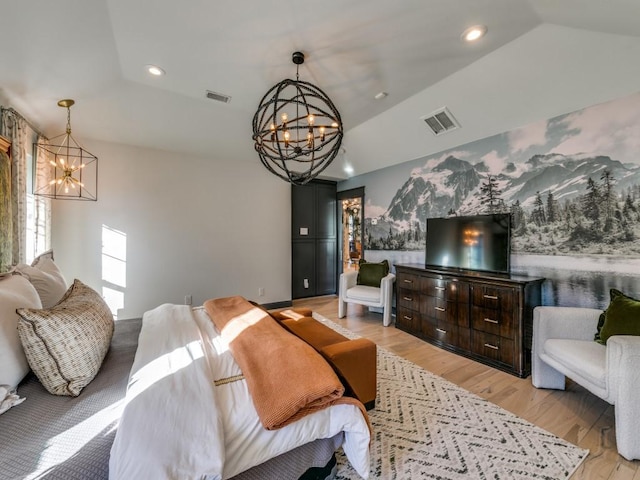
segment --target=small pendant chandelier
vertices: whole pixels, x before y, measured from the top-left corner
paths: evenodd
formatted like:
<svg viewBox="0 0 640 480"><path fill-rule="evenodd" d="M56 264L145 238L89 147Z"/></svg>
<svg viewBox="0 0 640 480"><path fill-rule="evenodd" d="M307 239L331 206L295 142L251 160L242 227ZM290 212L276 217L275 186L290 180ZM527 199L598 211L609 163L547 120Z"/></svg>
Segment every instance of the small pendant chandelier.
<svg viewBox="0 0 640 480"><path fill-rule="evenodd" d="M59 106L67 109L67 123L66 132L50 139L48 143L34 143L34 150L36 154L36 165L52 169L53 174L50 181L46 184L41 186L34 191L34 195L57 199L97 201L97 164L98 158L80 146L78 142L71 136L70 115L70 108L75 102L71 98L58 101Z"/></svg>
<svg viewBox="0 0 640 480"><path fill-rule="evenodd" d="M339 151L343 136L343 128L339 112L325 93L315 85L299 80L299 67L304 61L304 53L296 51L291 57L296 67L296 80L286 79L273 86L264 96L253 119L253 135L254 145L263 165L271 172L281 178L295 185L304 185L321 173L334 159Z"/></svg>

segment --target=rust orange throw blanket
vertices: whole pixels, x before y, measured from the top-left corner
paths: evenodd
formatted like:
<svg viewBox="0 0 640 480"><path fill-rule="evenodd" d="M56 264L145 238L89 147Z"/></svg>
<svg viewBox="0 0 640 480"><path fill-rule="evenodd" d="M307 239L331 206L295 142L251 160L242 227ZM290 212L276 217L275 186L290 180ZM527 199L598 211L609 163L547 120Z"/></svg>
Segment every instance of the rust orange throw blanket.
<svg viewBox="0 0 640 480"><path fill-rule="evenodd" d="M253 402L263 426L269 430L278 429L310 413L336 403L349 403L358 405L364 413L363 405L357 399L342 397L345 389L331 367L313 348L277 324L271 316L242 297L236 296L209 300L204 303L204 307L222 336L228 343L235 359L244 374Z"/></svg>

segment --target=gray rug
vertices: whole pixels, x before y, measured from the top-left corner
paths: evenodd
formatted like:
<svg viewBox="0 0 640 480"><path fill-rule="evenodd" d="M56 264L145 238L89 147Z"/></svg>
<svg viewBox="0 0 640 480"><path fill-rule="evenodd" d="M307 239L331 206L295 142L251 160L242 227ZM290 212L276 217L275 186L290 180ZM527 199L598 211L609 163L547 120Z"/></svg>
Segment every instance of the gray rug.
<svg viewBox="0 0 640 480"><path fill-rule="evenodd" d="M371 447L371 478L406 480L413 479L545 479L554 480L568 478L588 455L588 451L580 448L455 385L378 346L378 393L375 410L369 412L374 431ZM360 479L343 455L339 454L337 479ZM358 338L353 333L314 313L316 318L349 338Z"/></svg>

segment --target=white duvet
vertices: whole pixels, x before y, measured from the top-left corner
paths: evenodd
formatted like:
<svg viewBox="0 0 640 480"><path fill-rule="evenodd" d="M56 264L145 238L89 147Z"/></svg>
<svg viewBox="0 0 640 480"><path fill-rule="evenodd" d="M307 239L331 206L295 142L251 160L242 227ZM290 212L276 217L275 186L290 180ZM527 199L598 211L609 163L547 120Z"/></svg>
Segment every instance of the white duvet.
<svg viewBox="0 0 640 480"><path fill-rule="evenodd" d="M137 353L131 371L125 407L111 452L109 480L152 479L225 479L315 439L332 437L341 431L345 432L343 448L354 469L365 479L369 476L369 430L360 409L352 405L336 405L309 415L279 430L268 431L261 425L244 380L214 386L214 381L241 375L241 371L203 308L166 304L144 314Z"/></svg>

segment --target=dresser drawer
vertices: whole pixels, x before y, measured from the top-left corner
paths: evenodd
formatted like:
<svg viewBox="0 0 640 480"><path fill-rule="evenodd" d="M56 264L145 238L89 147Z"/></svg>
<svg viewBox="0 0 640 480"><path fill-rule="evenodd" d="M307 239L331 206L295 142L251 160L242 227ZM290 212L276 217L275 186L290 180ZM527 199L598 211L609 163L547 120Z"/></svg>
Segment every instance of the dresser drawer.
<svg viewBox="0 0 640 480"><path fill-rule="evenodd" d="M414 311L419 312L421 311L421 305L423 295L422 295L416 291L402 288L404 289L398 289L397 294L397 300L398 308L403 308ZM424 310L423 306L422 310Z"/></svg>
<svg viewBox="0 0 640 480"><path fill-rule="evenodd" d="M421 284L421 278L419 275L402 272L398 272L396 282L397 288L400 289L419 291Z"/></svg>
<svg viewBox="0 0 640 480"><path fill-rule="evenodd" d="M458 292L457 282L436 278L424 277L422 279L422 289L425 294L445 300L450 301L456 301Z"/></svg>
<svg viewBox="0 0 640 480"><path fill-rule="evenodd" d="M512 311L501 311L497 309L479 307L474 305L472 308L472 325L473 329L492 334L510 338L514 338L515 331L514 326Z"/></svg>
<svg viewBox="0 0 640 480"><path fill-rule="evenodd" d="M517 297L515 289L506 287L499 287L487 285L472 285L472 304L475 306L496 309L503 311L513 310Z"/></svg>
<svg viewBox="0 0 640 480"><path fill-rule="evenodd" d="M396 319L396 324L398 327L411 333L420 333L422 329L421 324L421 317L419 313L415 311L400 307L397 312Z"/></svg>
<svg viewBox="0 0 640 480"><path fill-rule="evenodd" d="M436 297L424 296L424 309L420 311L427 317L440 321L445 321L452 324L457 324L457 304L453 302L448 302L442 299Z"/></svg>
<svg viewBox="0 0 640 480"><path fill-rule="evenodd" d="M456 346L458 337L458 327L445 322L438 322L438 324L431 327L432 334L432 338L441 342L448 345Z"/></svg>
<svg viewBox="0 0 640 480"><path fill-rule="evenodd" d="M514 342L513 340L482 332L474 331L473 333L472 346L471 350L475 354L513 366L514 364Z"/></svg>

